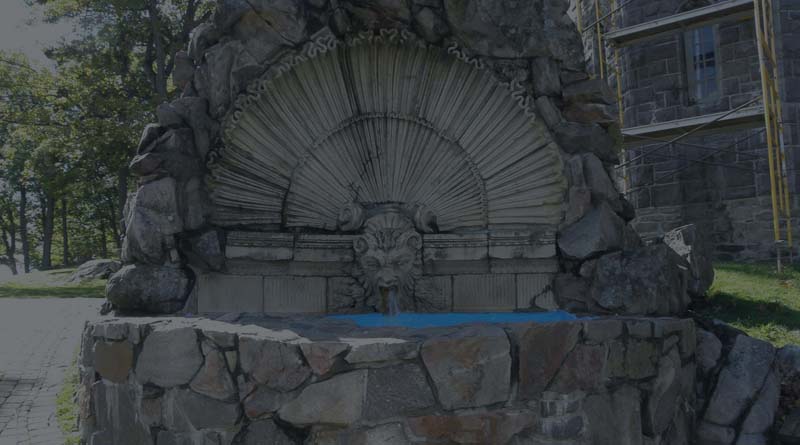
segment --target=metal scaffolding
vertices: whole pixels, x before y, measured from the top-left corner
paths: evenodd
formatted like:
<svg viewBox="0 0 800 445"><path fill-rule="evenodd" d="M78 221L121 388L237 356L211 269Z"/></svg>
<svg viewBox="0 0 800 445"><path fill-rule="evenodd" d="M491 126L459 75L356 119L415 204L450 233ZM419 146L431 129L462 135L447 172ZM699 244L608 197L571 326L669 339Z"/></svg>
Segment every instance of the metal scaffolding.
<svg viewBox="0 0 800 445"><path fill-rule="evenodd" d="M583 0L576 0L576 20L580 34L593 33L592 40L597 46L596 50L597 76L607 80L609 72L609 48L613 51L612 67L614 75L620 124L626 143L640 143L657 136L670 138L656 147L638 155L636 159L669 146L701 130L712 130L737 126L763 126L766 137L773 219L773 228L778 270L782 269L781 250L786 248L792 262L792 246L791 203L786 161L774 19L773 0L730 0L629 27L619 27L618 14L631 0L618 4L616 0L609 0L609 12L604 14L600 0L593 0L595 21L588 26L583 27ZM762 89L762 95L731 111L626 129L624 125L624 108L622 74L620 55L620 48L666 35L719 22L747 19L754 20ZM633 161L625 159L625 148L623 144L623 161L621 165L624 191L628 188L627 166ZM610 18L606 31L606 22Z"/></svg>

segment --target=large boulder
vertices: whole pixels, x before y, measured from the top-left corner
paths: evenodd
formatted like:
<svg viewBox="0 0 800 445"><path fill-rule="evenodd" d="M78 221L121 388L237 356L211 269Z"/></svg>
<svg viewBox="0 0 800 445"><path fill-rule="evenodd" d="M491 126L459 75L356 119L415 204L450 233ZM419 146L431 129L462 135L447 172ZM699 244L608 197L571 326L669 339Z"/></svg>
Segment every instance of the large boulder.
<svg viewBox="0 0 800 445"><path fill-rule="evenodd" d="M712 262L711 251L705 239L694 224L690 224L675 229L665 234L663 240L666 244L687 261L690 274L687 290L691 296L696 298L704 296L714 281L714 271Z"/></svg>
<svg viewBox="0 0 800 445"><path fill-rule="evenodd" d="M100 279L107 279L121 268L121 264L118 260L108 259L94 259L86 262L80 265L76 271L69 277L69 282L82 282L87 280Z"/></svg>
<svg viewBox="0 0 800 445"><path fill-rule="evenodd" d="M558 240L558 245L563 254L569 259L584 259L596 256L602 253L621 249L624 241L624 231L625 223L606 202L601 202L599 206L593 209L580 220L562 231Z"/></svg>
<svg viewBox="0 0 800 445"><path fill-rule="evenodd" d="M597 305L611 312L630 315L679 315L685 311L689 303L686 287L685 271L681 266L683 260L671 249L662 243L639 248L633 251L612 253L599 258L595 264L594 277L591 288L591 297Z"/></svg>
<svg viewBox="0 0 800 445"><path fill-rule="evenodd" d="M191 280L185 271L177 267L134 264L125 266L111 277L106 286L106 296L116 309L125 312L166 313L177 312L183 308L191 288Z"/></svg>
<svg viewBox="0 0 800 445"><path fill-rule="evenodd" d="M156 264L161 264L167 251L174 246L174 235L183 231L183 224L179 210L175 179L166 177L142 184L131 200L127 204L128 211L126 217L126 234L122 252L123 261Z"/></svg>

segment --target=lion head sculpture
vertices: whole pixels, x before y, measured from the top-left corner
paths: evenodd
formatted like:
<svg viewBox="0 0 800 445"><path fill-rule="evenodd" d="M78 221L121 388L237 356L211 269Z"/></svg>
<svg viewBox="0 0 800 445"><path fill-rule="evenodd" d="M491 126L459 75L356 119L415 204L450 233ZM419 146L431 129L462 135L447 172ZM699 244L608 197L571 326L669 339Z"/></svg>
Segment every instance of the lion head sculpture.
<svg viewBox="0 0 800 445"><path fill-rule="evenodd" d="M367 305L385 313L391 312L389 297L394 297L399 310L414 310L414 291L416 280L422 275L422 236L417 231L412 221L399 210L389 209L369 218L364 224L363 234L355 238L354 247L356 258L355 275L365 290Z"/></svg>

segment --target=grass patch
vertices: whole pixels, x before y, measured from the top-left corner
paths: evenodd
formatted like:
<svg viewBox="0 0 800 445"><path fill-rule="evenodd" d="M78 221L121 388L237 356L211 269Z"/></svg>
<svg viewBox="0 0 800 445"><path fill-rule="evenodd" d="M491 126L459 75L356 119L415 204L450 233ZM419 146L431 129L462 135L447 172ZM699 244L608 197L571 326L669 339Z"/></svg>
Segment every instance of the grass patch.
<svg viewBox="0 0 800 445"><path fill-rule="evenodd" d="M93 280L80 283L66 283L76 269L60 269L49 271L37 271L27 274L20 274L0 283L0 298L74 298L79 297L104 298L105 280Z"/></svg>
<svg viewBox="0 0 800 445"><path fill-rule="evenodd" d="M63 433L65 438L64 445L79 445L80 441L80 437L78 431L78 405L76 399L79 378L76 359L74 359L71 365L66 372L62 387L56 399L56 413L59 426Z"/></svg>
<svg viewBox="0 0 800 445"><path fill-rule="evenodd" d="M746 332L751 336L772 342L778 346L789 344L800 344L800 267L796 266L785 267L782 273L778 274L774 263L752 264L728 263L715 264L715 281L709 292L708 302L701 308L697 308L700 314L722 320Z"/></svg>

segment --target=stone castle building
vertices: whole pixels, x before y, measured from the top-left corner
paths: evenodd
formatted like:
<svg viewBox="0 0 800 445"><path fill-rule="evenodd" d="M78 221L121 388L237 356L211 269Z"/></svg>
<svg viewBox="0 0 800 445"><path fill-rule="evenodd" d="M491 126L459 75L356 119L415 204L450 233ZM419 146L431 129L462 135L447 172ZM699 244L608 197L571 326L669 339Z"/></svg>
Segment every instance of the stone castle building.
<svg viewBox="0 0 800 445"><path fill-rule="evenodd" d="M613 2L600 0L596 9L594 0L582 0L581 5L585 54L590 70L600 76L596 18L610 15L601 21L600 32L605 35L603 75L616 90L614 45L618 48L625 160L617 169L621 186L636 210L635 226L644 238L657 237L676 227L692 223L699 227L714 246L715 257L722 260L751 260L764 259L775 255L769 172L762 95L753 1L637 0L616 2L616 13L612 14ZM797 216L797 174L800 137L800 0L775 0L773 17L778 70L777 82L782 103L787 176L793 213ZM577 22L576 1L572 0L572 16ZM667 144L687 131L694 133ZM659 27L667 32L654 33Z"/></svg>

